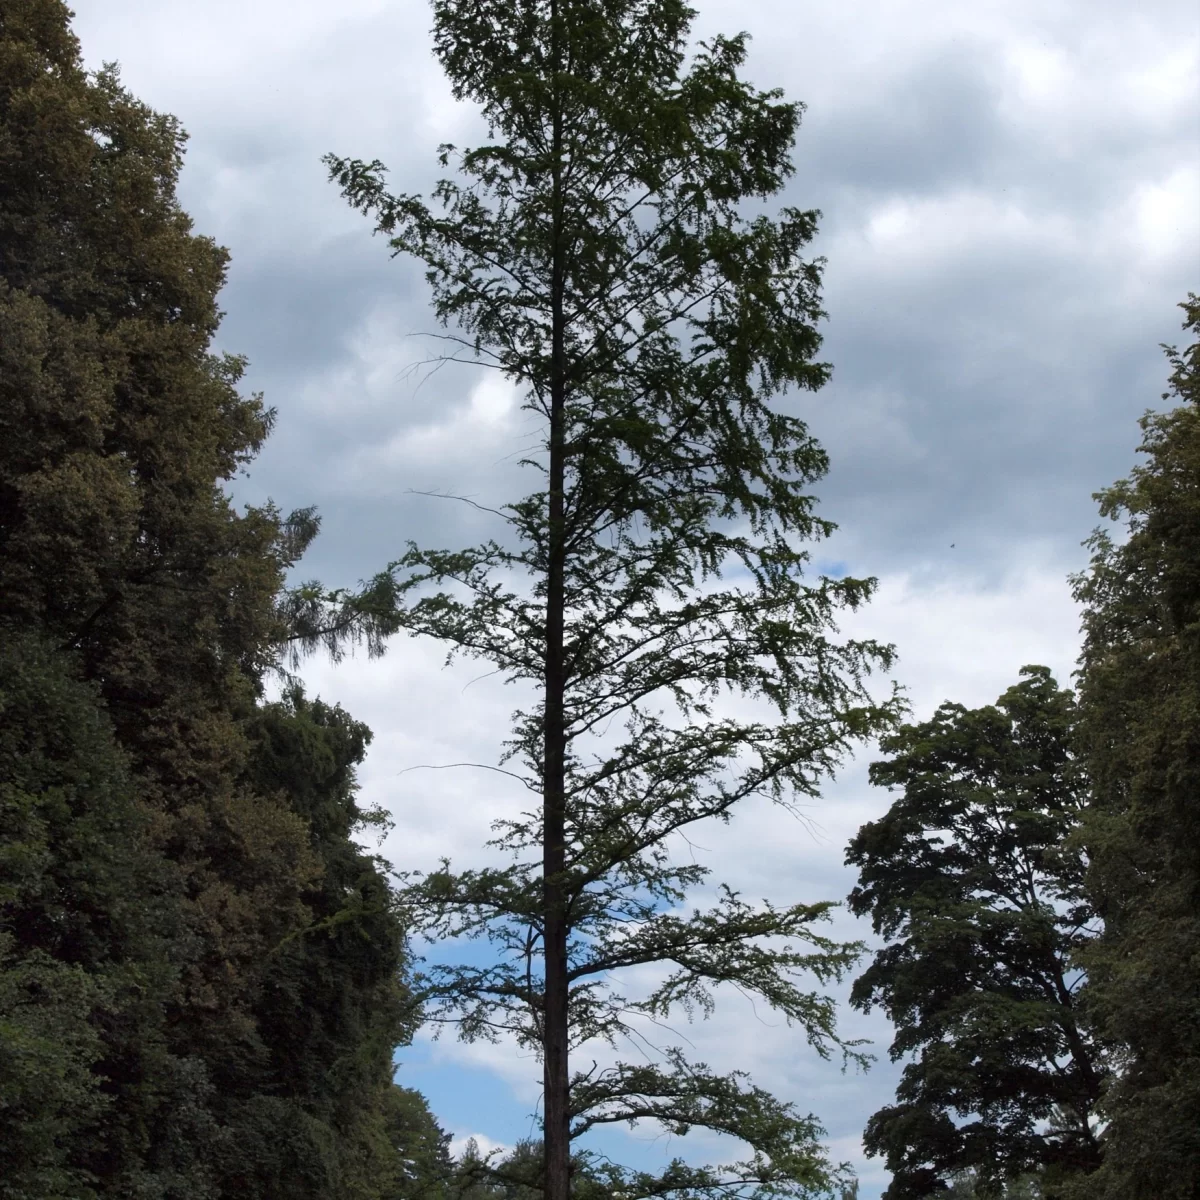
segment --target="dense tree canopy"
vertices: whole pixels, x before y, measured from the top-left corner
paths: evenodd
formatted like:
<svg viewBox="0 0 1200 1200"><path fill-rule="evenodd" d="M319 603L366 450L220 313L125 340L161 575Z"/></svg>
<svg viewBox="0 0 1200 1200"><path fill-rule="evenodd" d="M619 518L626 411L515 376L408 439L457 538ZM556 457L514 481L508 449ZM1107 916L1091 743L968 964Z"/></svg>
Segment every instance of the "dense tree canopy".
<svg viewBox="0 0 1200 1200"><path fill-rule="evenodd" d="M333 1196L356 1200L399 1200L406 1176L405 1158L398 1149L421 1129L421 1115L392 1083L392 1051L410 1036L413 1015L400 976L404 961L404 944L393 895L380 864L357 846L353 838L384 819L379 811L361 811L355 803L355 767L362 759L371 734L338 707L310 700L294 685L279 702L261 707L250 726L249 784L257 796L280 798L304 822L321 871L302 892L306 924L285 936L263 964L255 985L253 1067L219 1082L222 1099L232 1107L240 1135L231 1157L227 1189L231 1195L322 1199Z"/></svg>
<svg viewBox="0 0 1200 1200"><path fill-rule="evenodd" d="M892 1057L907 1059L895 1103L872 1116L865 1137L868 1152L884 1156L895 1178L885 1194L890 1200L926 1197L968 1169L986 1187L999 1187L1036 1168L1054 1197L1056 1181L1093 1170L1100 1162L1096 1109L1107 1073L1104 1056L1079 1012L1080 975L1073 958L1092 936L1093 914L1083 891L1083 859L1063 843L1075 827L1086 797L1086 779L1070 745L1076 709L1070 692L1059 689L1045 667L1033 667L992 706L975 710L944 703L930 721L904 727L880 743L887 757L871 766L872 783L901 791L884 817L863 827L848 849L846 861L860 870L850 904L887 942L854 986L851 999L860 1008L882 1005L896 1028Z"/></svg>
<svg viewBox="0 0 1200 1200"><path fill-rule="evenodd" d="M239 394L242 360L210 352L228 254L192 229L174 194L185 138L175 119L152 112L121 87L115 67L88 76L60 0L0 0L0 835L0 1196L31 1200L98 1195L163 1200L282 1196L394 1197L404 1176L390 1054L411 1026L396 977L403 964L403 936L385 876L353 843L366 816L354 806L354 773L367 733L342 713L296 694L263 708L263 684L289 635L283 579L317 529L310 510L285 520L271 507L236 510L227 483L255 456L272 422L260 399Z"/></svg>
<svg viewBox="0 0 1200 1200"><path fill-rule="evenodd" d="M162 1180L165 1154L148 1161L145 1128L208 1134L214 1132L202 1111L195 1072L168 1051L159 1008L171 998L178 975L168 950L179 919L166 865L148 844L149 820L94 688L78 681L72 658L30 636L7 630L0 640L0 1119L0 1195L6 1200L70 1195L85 1200L104 1192L106 1179L135 1194ZM186 1161L168 1172L188 1181Z"/></svg>
<svg viewBox="0 0 1200 1200"><path fill-rule="evenodd" d="M1183 402L1168 411L1147 413L1142 420L1144 461L1129 476L1098 495L1103 516L1125 522L1128 538L1118 543L1102 530L1093 535L1091 567L1076 580L1076 596L1084 605L1084 644L1080 667L1081 747L1094 790L1081 837L1090 858L1087 885L1104 923L1104 935L1085 955L1093 1004L1105 1033L1128 1051L1106 1102L1105 1166L1085 1194L1115 1199L1136 1195L1177 1200L1194 1197L1200 1176L1200 833L1200 342L1200 299L1194 296L1183 306L1192 343L1182 352L1168 351L1173 370L1166 398Z"/></svg>

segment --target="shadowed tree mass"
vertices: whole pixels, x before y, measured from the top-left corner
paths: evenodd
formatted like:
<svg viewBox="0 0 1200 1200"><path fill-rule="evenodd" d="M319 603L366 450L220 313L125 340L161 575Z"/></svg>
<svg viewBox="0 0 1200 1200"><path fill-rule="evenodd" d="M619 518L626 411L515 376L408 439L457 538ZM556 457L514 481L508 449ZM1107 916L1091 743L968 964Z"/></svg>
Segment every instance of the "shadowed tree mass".
<svg viewBox="0 0 1200 1200"><path fill-rule="evenodd" d="M1170 410L1146 413L1140 450L1145 457L1132 474L1097 495L1103 516L1125 522L1127 538L1117 543L1102 529L1093 534L1091 566L1075 580L1076 595L1084 607L1084 644L1080 662L1081 751L1092 781L1093 799L1085 814L1080 838L1090 859L1087 885L1104 923L1103 935L1083 956L1099 1026L1122 1049L1117 1076L1104 1102L1106 1162L1085 1195L1110 1200L1140 1193L1175 1200L1193 1197L1200 1182L1200 730L1200 339L1200 300L1193 294L1183 306L1191 342L1183 351L1167 350L1172 372L1164 399L1182 401Z"/></svg>
<svg viewBox="0 0 1200 1200"><path fill-rule="evenodd" d="M317 529L311 511L284 521L273 507L236 511L225 487L256 454L272 423L260 399L237 392L243 360L211 353L227 252L193 231L174 194L185 140L175 119L152 111L121 87L115 66L87 75L59 0L0 0L0 1128L0 1196L7 1200L112 1197L165 1200L282 1196L393 1198L405 1179L391 1078L391 1050L405 1036L402 932L385 878L353 841L367 815L354 806L354 772L367 734L342 713L293 695L264 709L263 684L290 632L280 604L284 575Z"/></svg>
<svg viewBox="0 0 1200 1200"><path fill-rule="evenodd" d="M880 742L886 758L870 766L871 782L901 792L884 817L863 827L848 849L847 860L860 874L849 904L887 941L851 992L856 1007L882 1006L897 1029L891 1056L907 1059L895 1102L872 1116L864 1138L868 1152L884 1156L894 1177L885 1195L891 1200L928 1196L967 1171L984 1187L1000 1187L1035 1169L1054 1198L1056 1181L1096 1169L1100 1155L1096 1110L1108 1072L1104 1054L1081 1015L1082 976L1073 958L1094 935L1094 915L1083 889L1084 860L1077 849L1064 849L1086 801L1086 777L1072 749L1076 704L1043 667L1028 667L994 705L975 710L946 702L928 722L905 726Z"/></svg>

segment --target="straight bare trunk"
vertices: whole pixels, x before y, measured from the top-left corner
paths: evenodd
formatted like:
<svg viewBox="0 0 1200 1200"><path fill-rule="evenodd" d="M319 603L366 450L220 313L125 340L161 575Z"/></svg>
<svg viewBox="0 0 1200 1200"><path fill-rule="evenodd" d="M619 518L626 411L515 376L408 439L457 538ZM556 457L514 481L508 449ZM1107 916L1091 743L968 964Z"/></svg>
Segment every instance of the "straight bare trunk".
<svg viewBox="0 0 1200 1200"><path fill-rule="evenodd" d="M570 1200L569 1067L568 1062L569 996L565 878L565 760L566 742L564 718L565 666L564 658L565 486L564 422L565 412L563 214L561 170L562 140L562 109L556 104L553 119L552 168L553 176L551 314L552 323L548 500L548 555L544 705L543 856L544 986L544 1106L545 1200ZM551 20L557 26L557 4L551 4Z"/></svg>

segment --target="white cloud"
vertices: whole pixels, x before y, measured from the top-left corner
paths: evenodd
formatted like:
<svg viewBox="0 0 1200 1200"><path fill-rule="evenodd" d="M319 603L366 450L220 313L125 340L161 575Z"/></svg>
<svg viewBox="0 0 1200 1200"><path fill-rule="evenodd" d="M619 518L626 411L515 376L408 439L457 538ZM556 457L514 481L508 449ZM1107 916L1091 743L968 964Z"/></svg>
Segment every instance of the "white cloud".
<svg viewBox="0 0 1200 1200"><path fill-rule="evenodd" d="M512 1150L514 1146L496 1140L483 1133L475 1132L453 1132L450 1143L450 1153L456 1158L460 1157L467 1151L469 1144L473 1142L476 1150L480 1155L486 1157L494 1153L502 1157Z"/></svg>
<svg viewBox="0 0 1200 1200"><path fill-rule="evenodd" d="M1142 184L1135 190L1133 198L1133 225L1136 250L1154 259L1163 261L1177 254L1182 246L1193 252L1200 248L1200 168L1193 165L1182 165L1159 180Z"/></svg>
<svg viewBox="0 0 1200 1200"><path fill-rule="evenodd" d="M471 475L473 466L482 460L493 466L498 458L512 456L514 442L520 437L517 390L495 371L485 371L467 394L467 402L453 411L448 419L442 414L430 414L430 420L399 429L381 445L360 447L340 468L348 479L358 483L423 476L434 473L446 479L462 479Z"/></svg>

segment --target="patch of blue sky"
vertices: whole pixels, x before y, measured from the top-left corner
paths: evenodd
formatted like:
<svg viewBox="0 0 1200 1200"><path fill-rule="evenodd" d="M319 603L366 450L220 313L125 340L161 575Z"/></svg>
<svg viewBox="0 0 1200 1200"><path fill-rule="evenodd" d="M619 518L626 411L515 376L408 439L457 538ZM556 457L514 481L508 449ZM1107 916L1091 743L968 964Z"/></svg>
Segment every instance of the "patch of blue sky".
<svg viewBox="0 0 1200 1200"><path fill-rule="evenodd" d="M813 574L839 579L846 577L849 572L848 564L840 560L817 560L813 565Z"/></svg>
<svg viewBox="0 0 1200 1200"><path fill-rule="evenodd" d="M417 1038L412 1045L400 1048L393 1057L397 1067L396 1081L403 1086L416 1089L424 1095L434 1116L445 1131L460 1139L475 1133L509 1146L537 1135L537 1121L529 1106L516 1097L510 1084L504 1077L487 1068L457 1062L443 1052L440 1045L427 1038ZM536 1072L536 1064L530 1061L530 1077ZM448 1031L443 1038L454 1036Z"/></svg>

